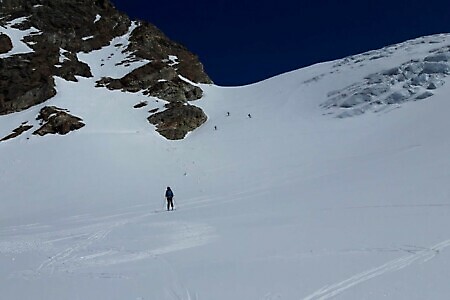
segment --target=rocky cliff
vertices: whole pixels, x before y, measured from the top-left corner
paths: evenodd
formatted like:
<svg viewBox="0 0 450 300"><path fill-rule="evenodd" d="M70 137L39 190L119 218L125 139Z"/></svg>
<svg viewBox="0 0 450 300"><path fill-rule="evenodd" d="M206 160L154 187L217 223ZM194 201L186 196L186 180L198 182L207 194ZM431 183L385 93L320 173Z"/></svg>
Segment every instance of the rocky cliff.
<svg viewBox="0 0 450 300"><path fill-rule="evenodd" d="M45 102L57 94L55 87L55 76L70 81L76 82L78 77L91 78L93 75L89 65L79 60L79 53L88 53L109 45L113 39L129 32L133 23L134 27L129 36L127 45L122 45L127 55L127 59L118 63L126 66L133 61L142 61L141 67L131 69L124 76L116 77L107 75L97 79L97 88L104 88L131 93L141 92L145 95L174 103L180 103L176 107L182 110L191 111L192 107L188 102L202 98L203 92L195 83L212 83L197 57L181 45L168 39L158 28L146 22L133 22L125 14L120 12L107 0L2 0L0 4L0 116L20 111ZM204 122L205 117L201 117L203 121L197 123L190 120L180 120L170 125L189 123L193 126L181 126L181 133L176 135L176 139L183 138L189 130L193 130ZM18 41L28 47L29 51L15 51L15 37L11 33L12 29L23 34ZM190 113L180 113L178 118L189 118Z"/></svg>

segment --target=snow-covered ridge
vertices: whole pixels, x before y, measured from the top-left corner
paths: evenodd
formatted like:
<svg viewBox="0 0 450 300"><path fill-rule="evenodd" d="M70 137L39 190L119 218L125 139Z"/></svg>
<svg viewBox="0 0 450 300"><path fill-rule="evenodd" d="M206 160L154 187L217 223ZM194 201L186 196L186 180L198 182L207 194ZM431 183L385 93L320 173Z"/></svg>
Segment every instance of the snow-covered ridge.
<svg viewBox="0 0 450 300"><path fill-rule="evenodd" d="M382 49L373 50L363 53L354 55L337 60L333 64L333 68L338 69L343 66L363 66L367 62L391 57L400 52L412 54L421 52L421 49L427 49L431 52L437 51L441 46L443 44L449 44L450 34L434 34L436 35L425 36L395 44L383 47Z"/></svg>

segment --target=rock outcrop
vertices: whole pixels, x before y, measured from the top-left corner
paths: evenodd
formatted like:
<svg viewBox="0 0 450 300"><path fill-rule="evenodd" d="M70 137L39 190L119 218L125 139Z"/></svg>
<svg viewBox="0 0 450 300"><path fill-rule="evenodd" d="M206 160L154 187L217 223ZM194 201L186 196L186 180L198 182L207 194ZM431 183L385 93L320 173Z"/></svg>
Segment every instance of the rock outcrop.
<svg viewBox="0 0 450 300"><path fill-rule="evenodd" d="M3 34L0 33L0 54L3 54L9 52L12 48L12 44L11 40L7 35Z"/></svg>
<svg viewBox="0 0 450 300"><path fill-rule="evenodd" d="M204 71L203 66L199 61L197 56L188 51L185 47L169 39L157 28L154 25L144 22L135 30L134 30L130 38L130 43L128 50L134 53L139 57L154 61L162 62L182 76L194 82L201 83L211 83L212 81ZM169 80L169 78L160 78L165 79Z"/></svg>
<svg viewBox="0 0 450 300"><path fill-rule="evenodd" d="M148 118L149 123L156 125L157 131L163 136L171 140L176 140L183 139L188 132L192 131L204 123L207 119L207 117L201 109L195 106L178 102L166 104L166 110L152 115Z"/></svg>
<svg viewBox="0 0 450 300"><path fill-rule="evenodd" d="M57 134L64 135L72 131L77 130L85 126L81 118L72 115L63 109L52 106L46 106L40 110L37 120L41 120L41 127L32 134L37 135L43 136L47 134Z"/></svg>
<svg viewBox="0 0 450 300"><path fill-rule="evenodd" d="M12 133L8 135L1 139L0 138L0 142L8 140L16 137L29 130L34 126L30 125L26 125L26 122L25 124L21 124L18 128L14 129Z"/></svg>
<svg viewBox="0 0 450 300"><path fill-rule="evenodd" d="M54 87L54 81L52 74L51 57L47 57L33 54L24 54L26 55L15 56L11 58L0 59L0 115L19 111L41 103L47 100L56 94Z"/></svg>
<svg viewBox="0 0 450 300"><path fill-rule="evenodd" d="M107 77L103 78L97 82L98 86L104 86L112 90L118 89L123 91L134 92L142 91L147 95L160 98L171 102L196 100L202 98L203 92L200 88L189 83L189 81L200 83L213 83L204 71L203 66L199 61L197 56L188 51L185 47L168 39L159 29L148 23L144 22L134 30L130 37L130 43L126 50L134 54L135 56L144 59L149 60L149 63L135 70L121 78L115 78ZM180 79L185 78L189 80Z"/></svg>
<svg viewBox="0 0 450 300"><path fill-rule="evenodd" d="M140 102L133 106L133 108L137 109L142 108L148 105L148 102L147 101L143 101L141 102Z"/></svg>
<svg viewBox="0 0 450 300"><path fill-rule="evenodd" d="M161 69L154 68L154 63L150 63L133 71L120 79L104 78L97 82L97 86L104 86L112 90L118 89L129 92L135 92L142 91L146 95L156 97L171 102L183 102L201 99L203 92L200 88L180 79L174 70L170 69L160 68Z"/></svg>
<svg viewBox="0 0 450 300"><path fill-rule="evenodd" d="M65 80L77 82L78 81L75 76L88 77L92 77L91 71L88 65L78 60L77 56L70 52L64 53L64 58L63 62L58 65L54 75L64 78Z"/></svg>

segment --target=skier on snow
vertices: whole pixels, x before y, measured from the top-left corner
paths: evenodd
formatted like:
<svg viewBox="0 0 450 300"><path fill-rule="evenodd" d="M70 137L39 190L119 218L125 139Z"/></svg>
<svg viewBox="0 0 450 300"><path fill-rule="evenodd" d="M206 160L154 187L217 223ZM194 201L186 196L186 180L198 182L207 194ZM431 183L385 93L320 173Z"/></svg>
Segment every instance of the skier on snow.
<svg viewBox="0 0 450 300"><path fill-rule="evenodd" d="M167 210L169 211L170 206L173 211L174 206L173 203L173 197L174 195L170 187L167 187L166 191L165 196L167 200Z"/></svg>

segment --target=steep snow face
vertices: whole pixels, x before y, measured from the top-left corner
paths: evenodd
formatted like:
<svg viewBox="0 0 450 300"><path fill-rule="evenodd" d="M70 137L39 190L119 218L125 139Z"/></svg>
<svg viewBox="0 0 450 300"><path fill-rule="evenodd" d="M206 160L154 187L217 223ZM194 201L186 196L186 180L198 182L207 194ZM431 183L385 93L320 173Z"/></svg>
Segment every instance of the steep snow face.
<svg viewBox="0 0 450 300"><path fill-rule="evenodd" d="M367 109L365 114L350 118L337 118L342 113L375 101L375 95L353 107L338 106L344 98L331 105L330 98L344 94L352 84L360 91L369 86L366 78L374 73L397 80L410 61L428 62L444 61L433 49L446 47L450 41L447 36L434 36L424 43L413 41L347 59L320 64L278 76L250 86L225 88L212 85L202 85L205 97L195 102L209 117L207 123L181 141L167 141L157 135L145 119L150 109L163 108L163 101L134 94L95 88L95 79L79 78L78 84L57 79L58 94L46 104L64 107L84 120L86 127L65 136L36 137L27 133L15 139L0 143L0 296L9 299L308 299L441 299L450 294L447 280L450 257L448 172L450 164L450 140L447 135L450 88L444 71L439 79L442 83L427 100L385 104L394 109ZM33 125L38 107L0 118L0 134L6 134L26 120ZM98 60L104 53L94 52L79 58L88 63L96 77L109 69L118 70L109 59L102 68ZM164 192L167 185L175 192L176 211L165 212ZM380 100L402 89L396 82L385 92L376 89ZM146 108L134 109L133 105L144 100L148 101ZM399 72L385 72L399 67Z"/></svg>

